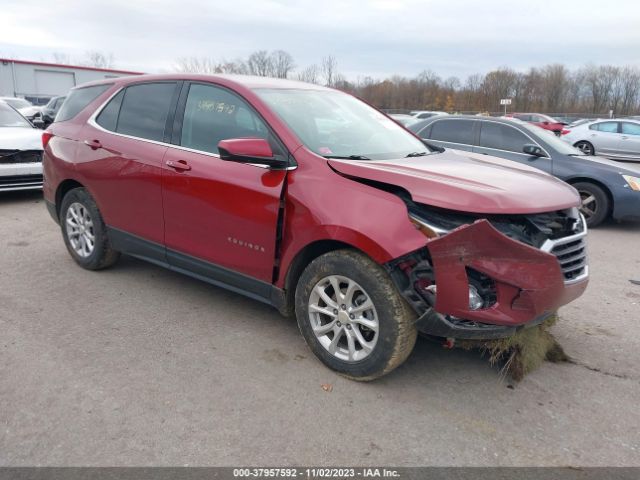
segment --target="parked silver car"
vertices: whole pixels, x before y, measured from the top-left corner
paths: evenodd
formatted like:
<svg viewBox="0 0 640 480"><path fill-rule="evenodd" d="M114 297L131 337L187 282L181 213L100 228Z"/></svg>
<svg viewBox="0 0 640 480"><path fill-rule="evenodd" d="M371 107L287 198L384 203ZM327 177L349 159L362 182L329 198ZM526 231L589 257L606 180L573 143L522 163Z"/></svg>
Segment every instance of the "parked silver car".
<svg viewBox="0 0 640 480"><path fill-rule="evenodd" d="M640 161L640 121L627 119L600 119L595 121L571 126L563 131L562 139L589 155L601 155L615 160L626 161Z"/></svg>

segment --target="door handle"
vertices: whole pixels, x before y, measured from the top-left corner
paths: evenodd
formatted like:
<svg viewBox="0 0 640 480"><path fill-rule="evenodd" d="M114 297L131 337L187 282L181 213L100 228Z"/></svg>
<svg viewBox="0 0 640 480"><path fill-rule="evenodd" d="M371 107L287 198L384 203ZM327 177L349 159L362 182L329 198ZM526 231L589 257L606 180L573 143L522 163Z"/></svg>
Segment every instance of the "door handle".
<svg viewBox="0 0 640 480"><path fill-rule="evenodd" d="M86 140L85 139L84 144L88 146L93 150L96 150L100 148L102 148L101 142L98 140L94 140Z"/></svg>
<svg viewBox="0 0 640 480"><path fill-rule="evenodd" d="M628 139L628 136L624 135L620 138L624 140Z"/></svg>
<svg viewBox="0 0 640 480"><path fill-rule="evenodd" d="M191 170L191 166L187 164L187 162L183 160L172 161L170 160L166 161L166 165L173 169L177 171L186 171Z"/></svg>

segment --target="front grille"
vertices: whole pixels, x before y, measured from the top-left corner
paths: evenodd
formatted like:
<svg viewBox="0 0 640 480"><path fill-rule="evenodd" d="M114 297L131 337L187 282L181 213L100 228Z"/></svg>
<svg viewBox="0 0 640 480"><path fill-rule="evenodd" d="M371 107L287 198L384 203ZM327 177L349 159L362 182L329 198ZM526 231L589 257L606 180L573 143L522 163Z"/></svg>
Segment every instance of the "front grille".
<svg viewBox="0 0 640 480"><path fill-rule="evenodd" d="M588 271L586 247L586 231L567 237L551 240L547 240L541 249L556 256L558 260L565 279L565 283L572 283L580 280L584 278L588 275Z"/></svg>
<svg viewBox="0 0 640 480"><path fill-rule="evenodd" d="M21 151L9 150L0 150L0 164L9 164L32 163L42 163L42 151L36 150L25 150Z"/></svg>

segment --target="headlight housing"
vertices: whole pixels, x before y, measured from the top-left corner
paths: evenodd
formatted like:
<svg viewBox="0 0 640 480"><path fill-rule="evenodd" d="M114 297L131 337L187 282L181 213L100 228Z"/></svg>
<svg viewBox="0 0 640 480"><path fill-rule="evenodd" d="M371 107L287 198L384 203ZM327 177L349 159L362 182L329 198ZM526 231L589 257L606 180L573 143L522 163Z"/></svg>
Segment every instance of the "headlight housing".
<svg viewBox="0 0 640 480"><path fill-rule="evenodd" d="M628 175L622 175L625 180L631 189L635 191L640 191L640 177L636 177Z"/></svg>

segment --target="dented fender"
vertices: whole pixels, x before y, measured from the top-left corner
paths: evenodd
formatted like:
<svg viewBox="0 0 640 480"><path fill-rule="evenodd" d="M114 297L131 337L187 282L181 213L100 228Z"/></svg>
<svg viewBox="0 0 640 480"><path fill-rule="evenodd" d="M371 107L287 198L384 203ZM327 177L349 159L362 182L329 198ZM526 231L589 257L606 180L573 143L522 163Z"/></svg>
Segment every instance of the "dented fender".
<svg viewBox="0 0 640 480"><path fill-rule="evenodd" d="M514 326L520 325L552 312L581 295L587 286L587 279L570 285L565 284L560 265L555 256L510 238L498 231L487 220L483 219L468 225L462 226L441 237L428 241L427 246L430 253L437 287L435 310L442 314L448 314L458 318L499 325ZM469 310L469 284L466 267L473 268L494 280L496 288L496 302L488 308L479 310Z"/></svg>

